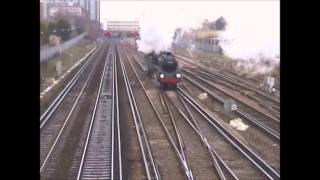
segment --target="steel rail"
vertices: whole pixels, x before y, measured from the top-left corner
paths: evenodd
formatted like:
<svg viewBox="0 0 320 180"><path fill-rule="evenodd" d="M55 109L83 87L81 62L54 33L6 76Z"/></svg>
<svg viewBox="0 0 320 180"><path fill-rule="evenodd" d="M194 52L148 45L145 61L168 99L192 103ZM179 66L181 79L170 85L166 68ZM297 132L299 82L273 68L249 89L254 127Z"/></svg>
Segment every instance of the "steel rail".
<svg viewBox="0 0 320 180"><path fill-rule="evenodd" d="M97 93L96 100L95 98L95 103L92 115L90 121L89 129L86 138L87 136L86 141L84 147L84 148L81 160L79 169L78 171L77 180L80 180L81 175L85 159L86 156L89 143L89 140L91 136L93 124L96 116L96 112L98 105L100 97L101 90L104 78L105 73L106 71L108 55L107 57L104 66L102 75L101 76L99 86ZM112 150L113 152L113 149Z"/></svg>
<svg viewBox="0 0 320 180"><path fill-rule="evenodd" d="M202 117L203 117L223 136L236 148L249 160L267 177L270 179L280 179L280 177L279 173L274 170L271 166L255 153L246 145L242 142L236 137L229 132L226 128L222 126L220 122L217 120L206 110L189 95L182 89L178 86L178 91L179 91L183 98L187 102L196 110L200 113Z"/></svg>
<svg viewBox="0 0 320 180"><path fill-rule="evenodd" d="M136 103L131 86L130 85L126 70L122 59L120 55L119 57L119 61L122 71L128 96L129 101L136 129L139 141L140 148L142 153L144 163L147 176L149 180L153 179L154 178L158 180L160 180L160 175L154 161L151 150L148 143L148 140L145 133L143 124L142 123L139 110L138 109Z"/></svg>
<svg viewBox="0 0 320 180"><path fill-rule="evenodd" d="M189 109L186 105L182 98L181 100L180 97L181 96L178 96L191 118L191 121L187 116L178 106L173 103L172 99L169 98L169 99L173 105L178 111L179 113L187 122L200 138L202 142L205 146L209 153L214 163L214 165L217 171L220 178L222 179L226 179L226 178L220 167L219 163L222 164L223 168L232 176L232 178L237 180L238 178L226 164L219 155L211 146L207 141L206 138L201 131L201 130L192 115L192 114Z"/></svg>
<svg viewBox="0 0 320 180"><path fill-rule="evenodd" d="M252 123L262 130L267 134L279 141L280 139L280 135L279 133L268 126L260 122L250 115L244 111L240 108L239 107L236 111L236 113L237 113L243 117L245 117L248 121ZM212 92L207 88L197 82L188 76L184 74L184 78L190 81L190 82L198 87L207 93L211 96L218 100L220 103L224 104L225 100L223 98Z"/></svg>
<svg viewBox="0 0 320 180"><path fill-rule="evenodd" d="M143 90L143 91L147 97L148 100L157 116L157 117L165 131L166 135L168 138L170 143L173 147L180 162L185 174L187 178L187 179L192 180L194 179L193 174L188 164L184 158L183 156L184 154L180 152L179 151L178 147L175 144L173 139L163 121L159 113L151 99L151 97L147 94L146 90L137 73L131 62L129 60L129 63L135 74ZM182 144L180 141L179 144ZM127 58L129 58L128 55ZM178 140L179 142L179 137Z"/></svg>
<svg viewBox="0 0 320 180"><path fill-rule="evenodd" d="M40 130L45 125L47 121L51 116L57 108L61 103L64 98L72 88L77 81L83 73L86 68L87 68L89 63L92 58L90 60L86 61L74 76L64 88L54 100L49 106L43 113L40 118ZM96 48L89 53L88 54L85 58L89 57ZM100 48L99 50L101 49L101 45L99 48ZM98 52L98 49L97 51L94 52Z"/></svg>

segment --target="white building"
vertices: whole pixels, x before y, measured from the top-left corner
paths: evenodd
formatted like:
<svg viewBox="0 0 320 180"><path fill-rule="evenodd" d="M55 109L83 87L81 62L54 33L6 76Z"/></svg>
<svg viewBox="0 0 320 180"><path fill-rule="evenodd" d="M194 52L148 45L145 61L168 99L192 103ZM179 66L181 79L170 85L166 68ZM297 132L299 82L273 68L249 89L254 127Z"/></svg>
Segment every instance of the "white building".
<svg viewBox="0 0 320 180"><path fill-rule="evenodd" d="M47 0L40 0L40 19L47 19L48 15L47 6L48 8L47 4Z"/></svg>
<svg viewBox="0 0 320 180"><path fill-rule="evenodd" d="M107 27L107 31L114 32L139 32L140 30L139 21L133 20L135 21L107 21L106 25Z"/></svg>
<svg viewBox="0 0 320 180"><path fill-rule="evenodd" d="M85 8L89 13L91 21L92 20L96 20L94 21L100 22L100 0L80 0L80 3L81 7Z"/></svg>
<svg viewBox="0 0 320 180"><path fill-rule="evenodd" d="M74 15L83 15L83 9L84 9L89 13L90 19L95 21L100 22L100 0L39 0L42 1L48 1L47 6L47 14L49 17L53 17L58 12L65 12Z"/></svg>

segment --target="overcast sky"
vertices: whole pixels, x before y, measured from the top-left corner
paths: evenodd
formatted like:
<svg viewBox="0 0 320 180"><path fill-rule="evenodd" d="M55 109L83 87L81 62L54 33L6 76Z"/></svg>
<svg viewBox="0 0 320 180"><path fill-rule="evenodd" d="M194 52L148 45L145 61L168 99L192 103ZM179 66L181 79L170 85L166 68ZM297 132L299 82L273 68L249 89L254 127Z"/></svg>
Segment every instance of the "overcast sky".
<svg viewBox="0 0 320 180"><path fill-rule="evenodd" d="M272 0L240 1L242 0L232 1L179 1L101 1L101 20L104 25L107 20L139 20L141 24L152 22L162 28L172 29L173 26L186 28L199 26L204 19L208 19L210 21L215 20L221 16L225 18L228 23L226 34L234 41L233 46L227 49L232 54L242 56L250 55L259 51L263 51L264 53L272 56L280 53L280 1ZM238 49L242 47L245 49Z"/></svg>

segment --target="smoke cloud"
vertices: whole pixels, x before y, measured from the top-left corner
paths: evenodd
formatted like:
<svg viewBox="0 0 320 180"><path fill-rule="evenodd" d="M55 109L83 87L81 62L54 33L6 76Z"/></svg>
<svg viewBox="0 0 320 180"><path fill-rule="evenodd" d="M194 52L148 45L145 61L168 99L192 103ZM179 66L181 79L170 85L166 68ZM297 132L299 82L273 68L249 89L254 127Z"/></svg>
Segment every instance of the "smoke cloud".
<svg viewBox="0 0 320 180"><path fill-rule="evenodd" d="M279 63L280 59L276 57L280 55L280 1L184 1L161 1L137 1L133 2L127 1L109 1L101 3L105 5L101 11L102 15L102 19L119 19L134 18L139 20L140 24L140 33L141 39L137 41L138 50L148 53L153 50L157 52L164 50L170 50L173 39L175 29L179 27L189 31L190 27L196 28L200 27L202 22L206 19L210 21L217 21L216 25L209 27L221 30L222 40L220 44L223 49L225 54L236 60L236 66L245 71L251 71L255 73L268 71L275 64ZM224 19L217 20L219 17L223 17L228 25L225 27ZM270 63L265 63L263 59L269 59ZM180 36L176 36L175 40L178 40Z"/></svg>
<svg viewBox="0 0 320 180"><path fill-rule="evenodd" d="M176 26L176 24L172 21L170 21L158 16L155 16L152 11L148 10L144 12L144 17L140 19L140 40L137 40L138 50L145 53L150 53L148 52L155 51L157 54L161 51L170 51L173 39Z"/></svg>
<svg viewBox="0 0 320 180"><path fill-rule="evenodd" d="M221 42L220 44L223 49L225 54L235 60L236 64L235 68L241 72L253 75L268 73L278 66L280 62L280 30L279 7L276 2L272 3L266 3L266 9L253 9L249 11L241 13L239 17L232 15L224 17L228 23L226 30L221 32Z"/></svg>
<svg viewBox="0 0 320 180"><path fill-rule="evenodd" d="M279 66L279 60L278 58L272 59L268 58L261 54L255 59L252 58L248 59L237 59L235 60L236 64L235 63L234 69L241 73L244 73L250 75L248 76L253 76L261 74L269 73L275 68Z"/></svg>
<svg viewBox="0 0 320 180"><path fill-rule="evenodd" d="M154 51L157 53L159 53L161 51L169 51L171 47L172 39L171 35L173 34L170 32L168 32L158 28L157 27L156 25L153 26L142 26L140 33L141 39L142 40L137 40L138 50L145 53L150 53L148 52Z"/></svg>

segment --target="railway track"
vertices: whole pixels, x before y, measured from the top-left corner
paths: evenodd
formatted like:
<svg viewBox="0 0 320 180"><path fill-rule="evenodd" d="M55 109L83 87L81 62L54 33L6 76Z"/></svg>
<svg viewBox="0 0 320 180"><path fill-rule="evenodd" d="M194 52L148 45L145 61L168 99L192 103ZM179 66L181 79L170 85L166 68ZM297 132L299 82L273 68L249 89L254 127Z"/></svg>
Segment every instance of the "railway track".
<svg viewBox="0 0 320 180"><path fill-rule="evenodd" d="M40 115L44 114L45 111L49 109L50 105L52 105L52 102L56 101L57 95L57 93L65 91L64 90L64 88L67 88L73 80L72 78L75 78L77 73L81 70L82 67L86 66L87 62L91 60L94 55L95 57L95 55L101 47L101 44L99 44L95 47L89 52L66 72L54 83L48 87L43 91L40 94Z"/></svg>
<svg viewBox="0 0 320 180"><path fill-rule="evenodd" d="M236 112L239 116L245 119L250 123L254 125L270 136L278 141L280 140L280 125L278 120L273 117L271 117L250 107L245 104L241 103L241 101L237 101L238 108ZM230 93L227 93L220 89L216 90L217 88L210 82L200 77L195 75L191 72L190 71L186 71L187 74L184 74L184 79L207 93L219 101L222 105L225 103L226 99L230 99ZM231 98L233 98L232 95ZM203 83L198 83L201 82Z"/></svg>
<svg viewBox="0 0 320 180"><path fill-rule="evenodd" d="M202 134L200 129L190 120L186 120L193 129L198 135L201 138L202 142L205 146L208 152L209 153L211 158L214 165L217 173L217 177L215 178L219 177L221 179L238 179L238 178L232 170L226 164L218 154L212 147L208 142L206 137L203 135ZM184 117L187 119L182 110L177 111ZM137 66L142 66L142 63L138 63L137 61ZM177 99L173 100L170 101L178 102L177 101ZM183 137L188 136L186 132ZM142 67L139 68L143 71L144 68ZM160 105L162 104L158 103L158 107L162 106ZM257 169L260 169L258 168L260 167L256 166ZM191 115L193 113L189 113L190 116ZM190 141L190 138L188 138L188 141ZM266 163L264 164L268 166L268 164ZM268 174L264 174L267 176L268 178ZM240 175L240 177L243 177L243 175ZM196 148L193 148L193 152L194 150ZM191 164L192 164L190 160L189 162ZM194 122L195 122L194 118L193 121ZM136 59L135 59L136 61L138 60ZM166 108L165 108L163 109L168 109ZM214 171L213 168L212 171ZM190 135L190 130L189 133Z"/></svg>
<svg viewBox="0 0 320 180"><path fill-rule="evenodd" d="M162 127L165 132L166 136L174 150L177 158L179 161L181 170L184 174L185 179L205 179L203 178L217 179L217 174L213 173L215 172L210 161L210 156L208 152L201 145L200 141L195 140L197 137L192 134L193 140L189 139L189 137L187 141L183 140L183 136L190 133L190 131L180 129L175 122L176 121L172 112L167 106L167 101L163 94L148 81L143 81L143 74L137 72L137 66L132 58L126 57L136 77L139 77L138 81L140 85L144 91L145 96L147 96L151 106L153 107L153 111L155 112L160 123ZM164 177L164 179L170 178L178 179L177 174L173 176ZM159 166L160 174L166 174L160 170L165 167ZM196 148L193 146L197 144ZM184 126L187 125L183 122ZM185 150L186 147L189 150ZM156 162L160 161L156 159Z"/></svg>
<svg viewBox="0 0 320 180"><path fill-rule="evenodd" d="M75 105L79 100L90 77L92 73L92 69L97 66L97 62L93 60L88 68L83 72L79 71L78 77L80 78L77 84L75 84L70 88L69 93L69 97L65 94L63 98L63 93L59 94L56 99L49 107L46 112L48 112L41 115L40 123L40 139L41 137L40 146L40 163L42 164L45 158L45 156L50 150L50 146L55 140L55 138L59 132L59 130L68 122L64 122L69 119L65 117L70 116L70 111L73 111ZM98 49L98 53L101 53L102 49ZM84 75L79 76L80 72ZM58 105L57 102L61 102ZM73 83L69 83L70 85Z"/></svg>
<svg viewBox="0 0 320 180"><path fill-rule="evenodd" d="M216 172L217 178L222 179L238 179L238 178L235 174L221 157L213 147L209 144L207 139L203 133L197 121L192 114L191 111L186 104L177 93L175 97L168 97L170 95L167 95L167 96L173 106L177 111L184 119L185 121L199 137L201 140L202 144L206 149L211 159L214 166ZM182 102L182 106L180 105L181 106L177 105L180 104L177 102ZM181 109L185 109L185 113L183 110Z"/></svg>
<svg viewBox="0 0 320 180"><path fill-rule="evenodd" d="M197 67L204 71L205 72L212 73L212 70L214 71L217 76L215 77L226 78L223 80L230 80L232 84L233 83L237 84L242 87L245 88L256 91L259 88L257 84L259 84L264 81L262 78L253 79L253 78L244 79L240 77L236 74L231 72L223 71L218 69L211 69L209 70L205 67L201 65L194 63L193 60L191 60L188 58L178 54L175 54L176 57L178 57L178 59L182 60L182 63ZM279 96L272 97L265 93L260 91L255 92L259 94L261 93L262 96L268 96L264 98L270 99L271 97L271 101L275 101L278 103L279 99L278 101ZM280 89L280 84L279 80L276 79L274 87L279 91ZM138 55L142 57L144 55L140 52L137 52Z"/></svg>
<svg viewBox="0 0 320 180"><path fill-rule="evenodd" d="M186 108L185 104L182 104L187 111L187 113L192 120L190 120L184 112L174 103L182 102L180 98L176 99L175 97L180 97L175 93L174 97L171 97L167 94L165 95L170 101L175 110L177 110L182 118L183 123L180 121L179 127L181 127L180 130L183 135L184 139L187 139L184 144L185 148L189 149L188 156L190 156L190 164L198 178L198 179L202 179L206 177L209 177L213 179L238 179L234 173L221 157L212 147L208 142L205 137L202 133L200 128L196 121L193 117L189 109ZM214 166L208 166L207 172L203 163L207 161ZM197 149L200 154L193 154ZM170 108L167 102L166 105L167 109L171 109ZM214 176L210 176L209 169L211 173L214 173ZM188 128L184 127L186 126L191 126ZM202 159L206 157L206 160ZM193 131L194 133L189 133ZM174 114L177 116L177 113ZM207 154L204 156L202 155Z"/></svg>
<svg viewBox="0 0 320 180"><path fill-rule="evenodd" d="M69 92L68 95L63 102L53 114L42 128L40 134L41 138L40 143L40 158L41 167L40 169L41 179L59 179L63 178L72 179L76 179L80 165L81 158L83 153L82 149L84 145L89 125L90 119L92 114L91 110L94 109L94 101L98 96L98 87L101 86L100 82L107 62L105 56L107 53L108 45L104 44L95 58L94 64L86 78L79 82L86 81L82 86L78 82L75 89L81 88L80 92ZM76 97L76 101L65 101L72 96ZM71 104L72 109L64 109L64 107L70 107ZM65 113L61 113L61 110L65 110Z"/></svg>
<svg viewBox="0 0 320 180"><path fill-rule="evenodd" d="M77 179L122 179L122 169L121 148L119 116L117 74L116 70L115 55L115 50L113 47L107 58L107 63L101 79L99 88L88 133L86 142L84 148L80 166L78 173Z"/></svg>
<svg viewBox="0 0 320 180"><path fill-rule="evenodd" d="M124 81L125 91L128 97L134 128L141 153L141 160L144 164L145 178L150 179L201 179L205 178L216 179L280 179L279 173L256 153L231 132L198 102L183 87L178 87L178 92L163 92L158 90L150 80L143 80L143 66L133 54L128 54L126 50L117 43L113 46L104 46L99 49L95 60L87 61L67 86L57 97L41 117L40 123L41 142L40 173L42 179L125 179L123 168L123 151L121 139L120 116L118 88L118 78L120 74ZM223 103L225 97L224 93L213 94L209 85L199 78L209 81L205 78L197 75L186 75L188 82L207 92L218 99ZM265 119L256 120L261 115L254 111L250 112L250 108L240 105L239 116L249 115L253 120L262 127L269 127L276 137L278 132L266 125ZM136 67L140 67L142 71L138 72Z"/></svg>
<svg viewBox="0 0 320 180"><path fill-rule="evenodd" d="M116 61L117 67L117 73L119 89L119 107L121 107L119 110L119 116L121 132L121 139L122 143L121 144L122 148L123 166L123 179L147 179L147 175L145 171L144 163L141 149L140 148L139 138L137 134L134 117L131 109L130 103L125 81L120 64L119 57Z"/></svg>
<svg viewBox="0 0 320 180"><path fill-rule="evenodd" d="M210 71L206 68L200 65L196 64L190 60L184 57L177 55L176 56L181 60L179 61L188 66L193 66L202 71L198 71L198 75L212 80L216 82L218 82L233 89L236 89L245 94L252 99L257 101L261 103L259 104L265 108L269 109L273 109L269 111L275 114L279 110L279 102L280 104L279 97L277 97L271 96L264 92L260 90L259 91L259 86L248 81L226 72L220 72L219 70L211 71ZM254 94L252 94L244 93L249 90ZM193 72L194 68L192 68Z"/></svg>
<svg viewBox="0 0 320 180"><path fill-rule="evenodd" d="M173 147L178 158L186 179L205 179L203 178L217 179L217 177L214 173L210 159L209 155L201 145L200 141L197 141L196 137L188 138L188 141L184 140L186 134L190 133L184 129L179 128L176 122L176 118L174 118L174 114L169 107L166 99L163 92L162 92L155 88L155 93L151 94L145 93L148 98L148 100L156 113L159 120L162 126L166 133L167 137L170 141L172 147ZM149 91L153 86L148 86L149 84L142 83L141 77L145 72L139 73L135 64L130 62L131 66L135 73L137 77L140 77L139 82L142 88L145 89L145 92ZM137 66L140 67L141 64ZM149 90L146 89L147 86ZM199 148L194 148L195 146Z"/></svg>
<svg viewBox="0 0 320 180"><path fill-rule="evenodd" d="M257 154L253 151L244 143L231 133L230 134L229 130L222 125L217 118L211 115L208 110L204 109L202 105L197 102L180 87L178 87L179 94L180 94L183 99L199 113L202 117L206 119L209 124L216 129L219 134L223 136L226 140L244 156L263 174L269 179L280 179L280 174L275 170L264 160Z"/></svg>
<svg viewBox="0 0 320 180"><path fill-rule="evenodd" d="M132 90L124 63L121 56L120 56L118 51L118 58L121 69L124 79L126 87L127 93L129 99L130 105L131 110L134 121L137 134L139 140L139 144L143 158L143 160L145 168L145 172L147 176L148 179L157 179L157 180L161 179L158 168L155 163L154 156L152 153L150 146L149 139L146 134L144 125L141 118L141 113L138 108L135 97Z"/></svg>
<svg viewBox="0 0 320 180"><path fill-rule="evenodd" d="M208 70L208 69L200 65L196 64L190 60L182 56L176 55L179 60L180 58L180 63L188 66L182 68L191 71L198 76L203 78L223 85L233 90L237 90L245 96L257 102L259 106L267 111L272 114L271 118L278 119L280 118L280 104L279 97L273 97L259 90L259 86L247 81L229 73L223 72L223 73L218 70L212 69ZM138 54L141 59L142 54L138 52ZM251 92L252 93L248 93L248 91Z"/></svg>
<svg viewBox="0 0 320 180"><path fill-rule="evenodd" d="M70 91L79 80L79 79L84 73L87 68L95 55L94 55L87 57L89 58L82 66L69 82L66 85L51 103L45 111L41 114L40 119L40 130L45 125L48 120L59 106ZM96 53L101 50L101 46L97 48Z"/></svg>
<svg viewBox="0 0 320 180"><path fill-rule="evenodd" d="M280 118L280 104L277 102L271 101L260 94L258 93L253 93L255 94L249 93L245 89L238 86L237 87L227 82L220 79L219 79L212 74L206 73L202 71L198 72L193 72L197 74L197 76L204 78L212 82L218 83L230 88L236 90L240 92L247 97L259 103L257 104L270 112L278 118Z"/></svg>
<svg viewBox="0 0 320 180"><path fill-rule="evenodd" d="M218 89L213 86L213 83L205 79L200 76L197 76L197 73L192 72L188 70L185 70L184 79L188 81L197 87L206 92L220 102L220 106L224 104L226 99L230 99L230 97L237 100L238 109L236 111L237 115L246 120L251 124L255 126L274 139L279 142L280 140L280 126L279 121L274 117L263 113L265 112L258 111L257 113L257 109L243 103L238 99L231 94L226 92L222 89ZM145 67L143 67L141 60L142 59L138 60L137 56L133 56L138 63L142 70L144 71ZM212 88L216 89L213 94Z"/></svg>

